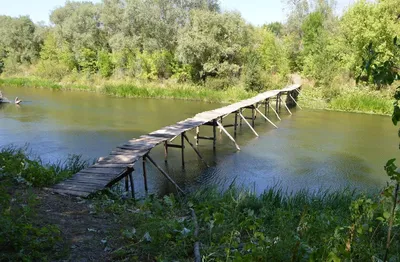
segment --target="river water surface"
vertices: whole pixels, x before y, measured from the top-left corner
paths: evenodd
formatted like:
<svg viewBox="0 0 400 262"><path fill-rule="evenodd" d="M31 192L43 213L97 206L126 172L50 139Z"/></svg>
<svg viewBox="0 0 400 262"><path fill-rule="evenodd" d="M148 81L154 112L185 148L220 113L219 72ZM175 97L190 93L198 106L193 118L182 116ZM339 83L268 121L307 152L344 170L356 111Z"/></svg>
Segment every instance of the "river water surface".
<svg viewBox="0 0 400 262"><path fill-rule="evenodd" d="M198 159L191 148L187 146L185 155L186 169L182 170L180 162L180 150L171 148L168 163L164 163L163 148L159 147L150 152L153 157L180 185L189 189L197 188L202 185L218 185L223 188L234 182L254 190L259 193L274 186L278 186L290 192L305 189L312 191L325 190L334 190L347 187L365 190L376 190L383 186L387 180L383 167L387 160L399 156L397 130L392 124L389 117L372 115L311 110L293 110L293 116L288 115L282 108L282 121L278 121L272 113L270 117L280 128L276 129L261 119L257 119L255 128L261 137L256 138L249 128L243 126L238 133L237 140L242 150L238 152L226 136L218 133L217 150L213 151L211 141L200 141L199 150L211 167L207 169ZM189 101L146 99L131 99L115 98L94 93L57 91L27 88L2 88L3 94L12 99L17 96L26 101L20 106L12 104L0 105L0 147L10 145L23 146L28 143L32 152L42 158L46 162L54 162L65 159L69 154L79 154L85 159L94 159L106 155L117 146L131 139L193 116L197 113L219 107L223 105ZM149 186L151 192L162 194L175 190L160 174L149 165ZM143 193L141 165L137 165L134 176L138 190ZM201 135L211 135L211 127L205 126L201 128ZM232 122L232 118L227 118L224 123ZM194 133L190 132L188 136L193 140Z"/></svg>

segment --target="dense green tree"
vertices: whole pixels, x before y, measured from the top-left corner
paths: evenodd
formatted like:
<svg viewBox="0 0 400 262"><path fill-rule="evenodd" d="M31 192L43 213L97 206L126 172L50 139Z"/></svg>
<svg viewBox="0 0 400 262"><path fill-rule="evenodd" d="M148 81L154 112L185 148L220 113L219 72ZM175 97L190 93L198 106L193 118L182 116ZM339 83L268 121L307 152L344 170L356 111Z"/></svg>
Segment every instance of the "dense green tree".
<svg viewBox="0 0 400 262"><path fill-rule="evenodd" d="M179 61L186 64L190 64L194 70L194 77L204 79L208 76L231 76L238 75L243 62L242 57L242 48L248 44L248 27L245 22L238 13L224 13L220 14L204 10L195 10L191 12L190 21L185 27L180 30L178 38L177 56Z"/></svg>
<svg viewBox="0 0 400 262"><path fill-rule="evenodd" d="M9 63L25 63L23 62L31 63L35 61L38 57L40 49L40 45L42 40L39 35L36 34L37 26L31 21L29 17L23 16L18 18L14 18L7 16L0 16L0 58L3 62L8 60Z"/></svg>
<svg viewBox="0 0 400 262"><path fill-rule="evenodd" d="M344 15L341 21L340 28L340 38L342 49L342 60L344 67L354 74L358 73L359 67L358 65L362 63L362 58L364 55L364 51L371 41L376 51L381 54L377 61L386 61L393 53L393 49L390 47L393 39L399 31L400 25L394 21L393 17L387 15L388 10L384 4L378 3L371 3L363 0L354 4Z"/></svg>
<svg viewBox="0 0 400 262"><path fill-rule="evenodd" d="M267 24L263 26L263 27L267 29L273 33L277 36L281 36L283 32L284 26L282 23L278 22L274 22Z"/></svg>

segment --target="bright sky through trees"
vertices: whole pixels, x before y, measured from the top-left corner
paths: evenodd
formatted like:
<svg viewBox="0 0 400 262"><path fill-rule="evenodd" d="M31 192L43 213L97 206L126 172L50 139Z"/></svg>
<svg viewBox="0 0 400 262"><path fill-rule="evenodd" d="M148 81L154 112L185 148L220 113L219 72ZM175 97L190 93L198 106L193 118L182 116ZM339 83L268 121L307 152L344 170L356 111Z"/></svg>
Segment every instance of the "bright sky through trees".
<svg viewBox="0 0 400 262"><path fill-rule="evenodd" d="M256 25L260 25L276 21L285 21L286 17L284 10L284 6L280 0L221 0L221 5L224 10L234 10L239 11L246 20ZM29 15L31 19L35 22L43 21L48 23L49 19L49 15L52 10L65 4L65 0L40 0L36 1L28 0L0 0L0 15L6 15L16 17L22 15ZM340 13L355 0L338 0L337 12ZM95 0L92 2L100 2L100 0Z"/></svg>

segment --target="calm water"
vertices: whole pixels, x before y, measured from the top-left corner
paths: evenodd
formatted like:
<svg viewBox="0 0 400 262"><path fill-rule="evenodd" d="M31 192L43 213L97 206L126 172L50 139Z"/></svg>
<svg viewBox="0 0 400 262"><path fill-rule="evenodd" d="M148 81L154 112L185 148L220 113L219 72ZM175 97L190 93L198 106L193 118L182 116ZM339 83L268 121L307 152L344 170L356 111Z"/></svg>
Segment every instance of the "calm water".
<svg viewBox="0 0 400 262"><path fill-rule="evenodd" d="M180 167L180 150L171 148L168 165L164 164L162 147L154 149L150 155L181 185L190 189L205 185L219 184L223 188L234 182L240 185L244 185L259 192L277 185L288 191L307 189L312 191L348 187L370 190L378 189L385 184L386 176L383 167L387 160L398 156L397 141L397 130L392 125L389 117L359 114L304 110L294 110L293 116L287 115L282 111L282 121L278 121L271 113L270 118L279 125L279 129L275 129L261 119L256 120L256 130L261 135L257 139L249 128L243 127L238 134L237 141L242 149L239 153L224 134L218 135L217 150L213 153L211 141L200 141L199 149L211 167L207 168L199 161L190 146L186 150L186 171ZM45 161L52 162L64 159L70 154L79 154L88 160L107 155L114 148L130 139L150 132L192 116L197 113L219 107L222 105L188 101L141 99L120 99L97 94L81 92L69 92L22 88L2 88L3 93L11 99L18 96L27 102L19 106L12 104L0 106L0 147L11 144L22 146L28 143L31 150ZM149 182L151 192L166 193L175 189L160 174L149 165ZM139 164L135 173L136 187L143 192L142 174ZM211 135L211 127L201 127L201 135ZM227 118L224 123L232 122L232 118ZM194 133L189 133L189 137L193 139Z"/></svg>

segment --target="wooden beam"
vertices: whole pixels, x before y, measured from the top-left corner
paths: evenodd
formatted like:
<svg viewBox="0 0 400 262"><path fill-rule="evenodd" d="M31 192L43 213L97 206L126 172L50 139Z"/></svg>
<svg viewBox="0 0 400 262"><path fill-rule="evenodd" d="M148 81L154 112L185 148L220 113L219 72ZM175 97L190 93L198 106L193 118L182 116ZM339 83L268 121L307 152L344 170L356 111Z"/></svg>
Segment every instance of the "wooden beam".
<svg viewBox="0 0 400 262"><path fill-rule="evenodd" d="M235 115L234 122L235 120L234 125L234 134L235 138L237 134L238 118L238 113L236 110Z"/></svg>
<svg viewBox="0 0 400 262"><path fill-rule="evenodd" d="M238 151L239 149L240 151L240 148L234 139L229 133L219 122L216 122L219 127L220 125L220 127L223 131L230 139L235 145Z"/></svg>
<svg viewBox="0 0 400 262"><path fill-rule="evenodd" d="M279 98L281 102L282 102L289 113L291 116L292 114L292 113L286 104L281 98L280 96Z"/></svg>
<svg viewBox="0 0 400 262"><path fill-rule="evenodd" d="M227 124L222 126L226 127L225 128L231 127L235 127L235 124Z"/></svg>
<svg viewBox="0 0 400 262"><path fill-rule="evenodd" d="M243 109L241 109L243 108L239 109L239 114L242 114L243 113ZM242 118L239 119L240 124L240 128L242 125Z"/></svg>
<svg viewBox="0 0 400 262"><path fill-rule="evenodd" d="M274 109L272 105L269 104L270 107L273 111L279 120L281 120L280 116L279 115L275 109Z"/></svg>
<svg viewBox="0 0 400 262"><path fill-rule="evenodd" d="M200 153L190 141L186 135L187 134L183 133L183 136L186 140L196 153L198 156L207 167L210 167L207 163L203 158Z"/></svg>
<svg viewBox="0 0 400 262"><path fill-rule="evenodd" d="M160 167L159 167L153 159L148 155L146 155L146 159L147 159L162 173L167 179L168 180L173 184L174 184L178 191L179 191L183 194L185 194L184 192L174 180Z"/></svg>
<svg viewBox="0 0 400 262"><path fill-rule="evenodd" d="M262 116L271 124L276 128L278 128L275 124L264 115L260 110L256 108L256 110L259 114L260 112L261 117Z"/></svg>
<svg viewBox="0 0 400 262"><path fill-rule="evenodd" d="M168 154L168 141L165 141L164 144L164 161L167 162Z"/></svg>
<svg viewBox="0 0 400 262"><path fill-rule="evenodd" d="M131 189L132 198L135 199L135 191L133 178L132 171L131 173L130 171L129 176L130 181Z"/></svg>
<svg viewBox="0 0 400 262"><path fill-rule="evenodd" d="M289 94L290 97L297 106L301 109L303 109L301 107L297 102L292 96L293 95Z"/></svg>
<svg viewBox="0 0 400 262"><path fill-rule="evenodd" d="M194 138L198 139L209 140L214 140L214 138L212 137L208 137L198 136Z"/></svg>
<svg viewBox="0 0 400 262"><path fill-rule="evenodd" d="M240 112L239 115L243 120L250 128L257 137L259 136L257 132L255 130L251 125Z"/></svg>
<svg viewBox="0 0 400 262"><path fill-rule="evenodd" d="M181 145L171 144L167 144L167 148L177 148L181 149L183 147Z"/></svg>
<svg viewBox="0 0 400 262"><path fill-rule="evenodd" d="M129 185L128 181L129 177L128 179L128 173L125 177L125 191L128 192L129 190Z"/></svg>
<svg viewBox="0 0 400 262"><path fill-rule="evenodd" d="M218 123L216 119L214 119L213 122L213 148L215 151L216 147L216 127Z"/></svg>
<svg viewBox="0 0 400 262"><path fill-rule="evenodd" d="M185 168L184 153L185 146L184 143L184 138L185 132L184 132L182 133L181 134L181 154L182 166L183 170Z"/></svg>
<svg viewBox="0 0 400 262"><path fill-rule="evenodd" d="M145 155L145 157L144 155L142 159L143 173L144 185L146 194L148 193L148 189L147 176L146 163L146 159L147 155Z"/></svg>
<svg viewBox="0 0 400 262"><path fill-rule="evenodd" d="M255 125L255 108L257 108L253 105L251 109L252 109L252 118L251 116L252 124L253 129Z"/></svg>
<svg viewBox="0 0 400 262"><path fill-rule="evenodd" d="M196 142L196 146L199 145L199 135L200 131L199 127L196 127L196 137L195 135Z"/></svg>

